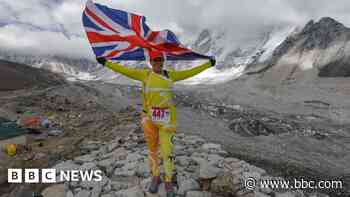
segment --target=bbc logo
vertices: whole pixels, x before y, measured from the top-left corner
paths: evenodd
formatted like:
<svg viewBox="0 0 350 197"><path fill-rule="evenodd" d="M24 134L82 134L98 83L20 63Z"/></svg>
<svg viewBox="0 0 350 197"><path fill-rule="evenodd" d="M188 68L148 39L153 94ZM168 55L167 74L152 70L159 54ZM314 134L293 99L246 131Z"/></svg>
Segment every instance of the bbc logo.
<svg viewBox="0 0 350 197"><path fill-rule="evenodd" d="M41 173L40 175L39 169L23 169L25 170L19 169L8 169L8 183L41 183L56 183L56 169L40 169ZM24 174L24 178L23 180L23 176Z"/></svg>

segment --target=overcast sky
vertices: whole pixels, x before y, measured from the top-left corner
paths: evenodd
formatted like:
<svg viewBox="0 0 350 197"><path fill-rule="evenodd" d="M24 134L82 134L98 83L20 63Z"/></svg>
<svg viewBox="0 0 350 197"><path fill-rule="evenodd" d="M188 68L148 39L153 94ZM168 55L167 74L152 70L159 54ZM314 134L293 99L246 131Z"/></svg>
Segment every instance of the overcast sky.
<svg viewBox="0 0 350 197"><path fill-rule="evenodd" d="M95 0L95 2L108 5L116 9L122 9L146 16L148 24L155 30L170 29L177 33L182 41L193 39L203 28L225 28L233 36L244 36L266 25L302 24L311 19L318 19L323 16L331 16L350 27L350 0L344 0L231 0L135 0ZM82 27L81 16L86 0L0 0L0 49L14 50L28 53L64 55L76 57L87 57L92 55Z"/></svg>

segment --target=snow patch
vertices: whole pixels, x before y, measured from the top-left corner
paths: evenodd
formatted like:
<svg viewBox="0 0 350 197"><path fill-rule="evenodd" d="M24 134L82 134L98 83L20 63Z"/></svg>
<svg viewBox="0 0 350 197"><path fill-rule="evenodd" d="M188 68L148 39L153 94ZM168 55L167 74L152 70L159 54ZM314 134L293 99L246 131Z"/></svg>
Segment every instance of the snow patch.
<svg viewBox="0 0 350 197"><path fill-rule="evenodd" d="M289 27L281 29L281 30L273 32L270 36L270 38L265 44L262 48L265 52L263 53L259 59L259 62L263 62L267 60L272 56L273 52L289 35L294 31L296 27L292 26L294 27L289 26Z"/></svg>
<svg viewBox="0 0 350 197"><path fill-rule="evenodd" d="M189 79L183 81L181 84L186 85L191 85L206 84L206 85L210 84L214 84L223 83L237 78L242 75L246 67L246 65L242 65L238 67L235 67L223 70L219 70L215 68L211 68Z"/></svg>

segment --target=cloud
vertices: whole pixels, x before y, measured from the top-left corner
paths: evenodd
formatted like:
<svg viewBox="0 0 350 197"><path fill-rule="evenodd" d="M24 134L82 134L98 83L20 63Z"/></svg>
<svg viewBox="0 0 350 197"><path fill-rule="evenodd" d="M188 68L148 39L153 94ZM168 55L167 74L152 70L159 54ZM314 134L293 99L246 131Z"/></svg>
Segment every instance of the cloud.
<svg viewBox="0 0 350 197"><path fill-rule="evenodd" d="M2 43L2 46L6 46L6 50L14 51L19 52L24 54L47 55L54 55L65 56L74 58L85 57L92 57L92 53L88 44L84 37L77 37L73 36L72 39L68 39L65 35L59 32L44 31L29 29L25 27L16 25L7 25L6 27L0 28L0 43Z"/></svg>
<svg viewBox="0 0 350 197"><path fill-rule="evenodd" d="M311 19L318 19L324 16L333 17L346 25L350 27L350 1L346 0L331 1L327 0L295 0L291 1L285 0L185 0L178 1L170 0L154 0L150 1L130 0L120 0L116 1L104 0L95 0L95 2L108 5L115 8L125 10L146 16L149 25L155 30L166 29L171 29L179 35L181 40L186 41L193 39L203 28L223 29L231 34L237 41L247 39L252 34L262 28L273 25L302 24ZM0 34L1 50L11 50L46 55L64 55L76 57L93 57L81 23L81 16L86 0L13 0L0 3Z"/></svg>

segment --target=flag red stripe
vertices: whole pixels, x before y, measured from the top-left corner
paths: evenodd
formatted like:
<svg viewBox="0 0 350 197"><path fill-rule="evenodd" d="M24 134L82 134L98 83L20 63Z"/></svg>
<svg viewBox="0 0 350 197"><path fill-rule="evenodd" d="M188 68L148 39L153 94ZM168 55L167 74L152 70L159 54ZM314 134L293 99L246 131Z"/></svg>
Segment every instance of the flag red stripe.
<svg viewBox="0 0 350 197"><path fill-rule="evenodd" d="M157 50L169 52L192 52L188 49L184 48L178 46L178 45L166 43L161 44L155 45L154 44L154 48L158 49Z"/></svg>
<svg viewBox="0 0 350 197"><path fill-rule="evenodd" d="M91 44L92 43L104 42L119 41L126 41L125 38L118 35L104 35L94 32L87 32L87 36Z"/></svg>
<svg viewBox="0 0 350 197"><path fill-rule="evenodd" d="M155 32L151 32L147 39L147 41L151 42L152 41L158 36L159 32L160 31L153 31Z"/></svg>
<svg viewBox="0 0 350 197"><path fill-rule="evenodd" d="M143 17L133 14L131 14L131 22L132 30L134 30L139 37L141 34L141 18Z"/></svg>

